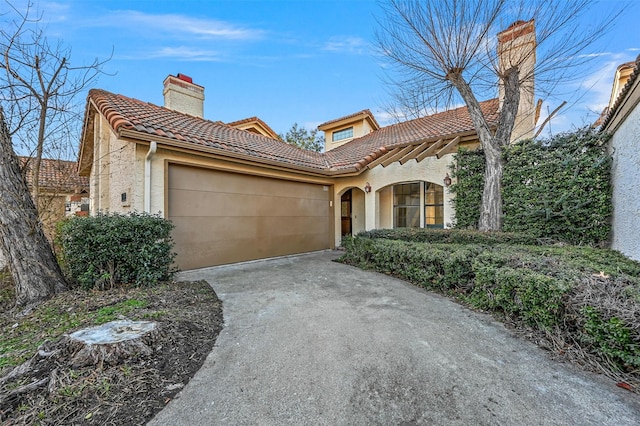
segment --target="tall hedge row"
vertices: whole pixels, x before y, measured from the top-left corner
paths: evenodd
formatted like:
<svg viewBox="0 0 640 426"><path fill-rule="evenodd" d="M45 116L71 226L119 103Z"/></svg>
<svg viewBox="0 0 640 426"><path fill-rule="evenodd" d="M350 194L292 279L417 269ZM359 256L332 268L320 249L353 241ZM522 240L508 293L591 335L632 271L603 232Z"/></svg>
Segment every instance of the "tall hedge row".
<svg viewBox="0 0 640 426"><path fill-rule="evenodd" d="M503 230L507 232L526 232L537 238L548 238L573 244L600 245L608 240L610 229L610 217L612 212L610 175L611 159L606 149L607 136L588 129L584 129L576 132L561 134L551 139L538 141L527 140L505 147L503 151L505 162L502 191L504 212ZM473 228L477 226L483 184L484 158L481 152L459 152L456 158L457 164L452 171L459 181L450 188L455 193L456 227Z"/></svg>
<svg viewBox="0 0 640 426"><path fill-rule="evenodd" d="M70 283L85 288L103 288L126 284L141 286L148 286L170 279L174 273L173 263L175 256L173 249L174 244L170 234L174 226L170 221L156 215L132 213L128 215L118 214L101 214L91 217L74 217L60 223L58 231L58 242L62 250L61 263Z"/></svg>

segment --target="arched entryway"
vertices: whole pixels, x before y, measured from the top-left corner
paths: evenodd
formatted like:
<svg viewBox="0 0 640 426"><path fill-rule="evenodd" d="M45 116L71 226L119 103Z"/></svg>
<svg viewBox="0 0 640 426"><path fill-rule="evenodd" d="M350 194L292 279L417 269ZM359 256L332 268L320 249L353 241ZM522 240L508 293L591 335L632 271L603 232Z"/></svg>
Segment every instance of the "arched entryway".
<svg viewBox="0 0 640 426"><path fill-rule="evenodd" d="M365 192L355 187L346 190L341 196L340 201L340 210L341 236L349 235L353 235L365 230Z"/></svg>

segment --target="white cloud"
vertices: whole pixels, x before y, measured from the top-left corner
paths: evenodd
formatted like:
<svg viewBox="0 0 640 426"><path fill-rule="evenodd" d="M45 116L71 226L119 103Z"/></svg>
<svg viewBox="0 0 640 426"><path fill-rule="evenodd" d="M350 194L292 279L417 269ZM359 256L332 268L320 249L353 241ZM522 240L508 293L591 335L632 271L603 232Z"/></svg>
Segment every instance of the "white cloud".
<svg viewBox="0 0 640 426"><path fill-rule="evenodd" d="M353 54L360 55L365 53L369 46L368 42L361 38L357 37L333 37L327 42L326 42L322 48L322 50L333 52Z"/></svg>
<svg viewBox="0 0 640 426"><path fill-rule="evenodd" d="M220 61L221 58L218 52L210 50L199 49L186 46L179 46L177 47L164 47L154 52L148 54L146 58L167 58L188 61Z"/></svg>
<svg viewBox="0 0 640 426"><path fill-rule="evenodd" d="M613 80L616 69L619 65L625 62L624 55L616 54L612 54L610 60L603 62L599 68L585 78L581 84L581 88L586 91L586 96L585 103L590 110L597 111L602 111L608 105L611 94Z"/></svg>
<svg viewBox="0 0 640 426"><path fill-rule="evenodd" d="M173 36L182 34L186 36L190 35L209 39L244 40L261 39L264 35L264 31L256 29L248 28L227 22L209 19L196 18L178 14L149 14L137 11L127 10L112 12L99 20L91 21L90 26L125 27L141 31L149 31L159 33L169 33Z"/></svg>

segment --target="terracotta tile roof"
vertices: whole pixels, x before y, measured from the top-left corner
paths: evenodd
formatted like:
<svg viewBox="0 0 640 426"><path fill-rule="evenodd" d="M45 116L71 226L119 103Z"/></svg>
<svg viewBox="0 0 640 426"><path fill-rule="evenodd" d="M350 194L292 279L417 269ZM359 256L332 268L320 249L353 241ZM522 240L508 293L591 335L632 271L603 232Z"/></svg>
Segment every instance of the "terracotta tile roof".
<svg viewBox="0 0 640 426"><path fill-rule="evenodd" d="M415 142L452 136L461 133L474 131L467 109L463 107L437 114L385 127L349 142L326 153L318 153L301 149L271 138L234 128L226 124L209 121L120 95L97 89L89 91L89 99L107 120L116 132L126 129L149 135L155 135L178 142L215 149L231 157L238 155L277 163L281 165L311 169L323 174L358 170L376 157L378 153ZM490 124L494 124L497 120L499 103L497 99L481 102L481 107Z"/></svg>
<svg viewBox="0 0 640 426"><path fill-rule="evenodd" d="M640 56L639 54L634 62L626 63L617 68L620 68L627 66L634 66L634 69L632 73L626 83L622 88L620 92L615 101L611 107L607 112L606 118L602 121L601 125L601 129L605 129L617 111L620 106L623 102L627 94L633 85L640 75Z"/></svg>
<svg viewBox="0 0 640 426"><path fill-rule="evenodd" d="M347 120L351 118L356 117L360 115L367 115L370 117L376 128L380 128L380 127L373 114L369 109L364 109L364 110L351 114L338 118L330 120L321 124L316 127L320 128L343 120Z"/></svg>
<svg viewBox="0 0 640 426"><path fill-rule="evenodd" d="M367 164L381 154L398 146L402 146L414 142L451 137L456 134L475 131L475 130L466 106L384 127L376 131L359 138L355 139L326 153L328 164L337 169L356 167L357 168ZM490 125L497 123L499 103L497 98L480 103L482 110ZM361 166L356 166L357 162Z"/></svg>
<svg viewBox="0 0 640 426"><path fill-rule="evenodd" d="M89 178L84 176L79 176L77 170L77 162L69 161L42 158L39 179L39 184L41 188L62 193L72 193L89 190ZM33 172L32 167L35 159L31 157L19 157L21 167L25 170L28 185L31 186Z"/></svg>
<svg viewBox="0 0 640 426"><path fill-rule="evenodd" d="M320 170L326 169L326 165L322 154L298 148L264 136L238 129L222 123L210 121L120 95L93 88L89 93L89 98L106 118L116 133L122 129L134 130L138 132L159 136L179 142L193 144L197 146L217 149L232 154L238 154L260 159Z"/></svg>

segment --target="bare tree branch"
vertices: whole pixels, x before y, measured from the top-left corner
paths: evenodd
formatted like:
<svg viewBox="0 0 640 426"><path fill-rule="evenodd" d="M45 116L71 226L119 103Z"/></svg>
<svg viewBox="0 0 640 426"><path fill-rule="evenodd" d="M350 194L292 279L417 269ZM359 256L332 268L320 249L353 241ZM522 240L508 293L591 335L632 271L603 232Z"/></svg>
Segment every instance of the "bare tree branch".
<svg viewBox="0 0 640 426"><path fill-rule="evenodd" d="M400 111L407 117L416 117L461 103L466 104L486 157L485 187L479 229L484 230L501 230L502 203L501 194L502 159L499 153L501 147L522 136L533 136L535 112L534 94L546 97L557 93L557 86L579 76L584 66L591 58L587 50L612 24L622 10L616 10L586 27L577 18L587 14L592 0L392 0L380 3L383 12L376 35L378 49L391 65L387 79L396 102L389 110L396 114ZM500 94L500 112L495 128L491 128L480 107L479 100L493 98Z"/></svg>

